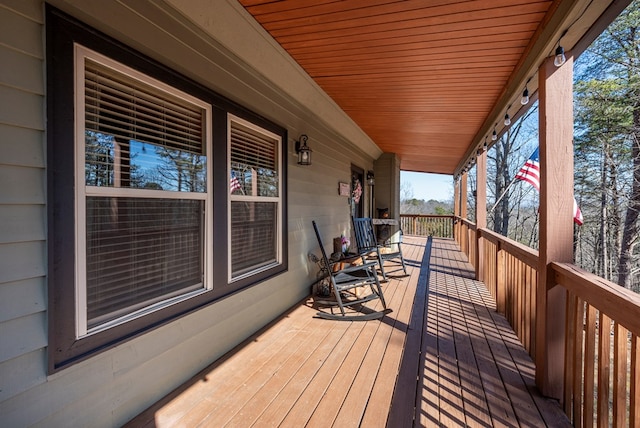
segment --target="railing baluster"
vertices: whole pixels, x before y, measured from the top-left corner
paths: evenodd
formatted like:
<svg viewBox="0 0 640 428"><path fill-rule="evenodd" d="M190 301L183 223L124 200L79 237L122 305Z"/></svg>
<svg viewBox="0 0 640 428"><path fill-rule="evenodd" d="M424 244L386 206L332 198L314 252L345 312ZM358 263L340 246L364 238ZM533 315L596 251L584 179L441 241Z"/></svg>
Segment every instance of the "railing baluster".
<svg viewBox="0 0 640 428"><path fill-rule="evenodd" d="M626 426L627 416L627 406L626 402L627 394L627 366L628 356L627 349L629 341L628 336L628 330L616 321L614 333L614 365L613 388L613 427L622 427Z"/></svg>
<svg viewBox="0 0 640 428"><path fill-rule="evenodd" d="M596 325L597 311L594 306L587 304L586 332L585 343L584 370L584 394L583 398L584 404L584 415L583 424L585 427L593 425L594 419L594 406L595 380L594 376L595 364L595 353Z"/></svg>
<svg viewBox="0 0 640 428"><path fill-rule="evenodd" d="M574 320L575 324L574 351L574 373L573 377L574 381L573 386L573 421L575 428L579 428L583 426L583 407L582 409L583 400L584 382L583 373L585 349L584 350L585 336L585 303L582 299L578 297L576 303L576 315ZM570 385L565 386L570 388Z"/></svg>
<svg viewBox="0 0 640 428"><path fill-rule="evenodd" d="M629 416L630 422L629 426L636 427L640 425L640 361L637 360L640 353L640 342L637 335L633 333L631 340L631 352L630 385L630 414Z"/></svg>
<svg viewBox="0 0 640 428"><path fill-rule="evenodd" d="M609 408L610 386L610 364L611 342L611 319L600 310L599 315L598 366L598 407L597 411L598 427L609 427Z"/></svg>
<svg viewBox="0 0 640 428"><path fill-rule="evenodd" d="M565 352L567 356L565 360L564 379L564 389L563 408L566 415L572 420L572 403L573 385L575 381L574 372L575 359L576 333L576 321L577 297L573 292L569 292L566 303L567 307L567 322L565 330L565 336L567 339L565 343Z"/></svg>

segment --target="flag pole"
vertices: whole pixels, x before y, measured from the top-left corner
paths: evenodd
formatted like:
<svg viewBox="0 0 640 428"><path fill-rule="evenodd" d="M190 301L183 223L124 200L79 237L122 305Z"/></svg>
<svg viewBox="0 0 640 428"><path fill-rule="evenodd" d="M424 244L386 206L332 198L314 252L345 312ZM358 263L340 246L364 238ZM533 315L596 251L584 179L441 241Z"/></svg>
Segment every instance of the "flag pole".
<svg viewBox="0 0 640 428"><path fill-rule="evenodd" d="M513 185L517 178L517 174L505 189L492 207L488 212L488 215L492 215L491 214L497 206L499 203L504 197L511 186Z"/></svg>

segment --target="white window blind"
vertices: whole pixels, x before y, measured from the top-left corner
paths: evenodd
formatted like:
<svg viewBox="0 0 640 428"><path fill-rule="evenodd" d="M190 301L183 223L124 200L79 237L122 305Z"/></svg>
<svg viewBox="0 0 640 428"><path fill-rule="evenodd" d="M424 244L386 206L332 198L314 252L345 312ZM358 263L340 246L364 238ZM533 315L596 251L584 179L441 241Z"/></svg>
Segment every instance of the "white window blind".
<svg viewBox="0 0 640 428"><path fill-rule="evenodd" d="M189 153L204 154L204 111L200 106L194 105L182 99L92 60L88 58L85 63L85 130L107 134L123 140L132 140L151 143Z"/></svg>
<svg viewBox="0 0 640 428"><path fill-rule="evenodd" d="M204 234L202 217L204 202L195 200L119 198L111 197L88 197L86 202L87 208L86 282L87 292L87 315L88 329L168 298L202 287L204 271Z"/></svg>

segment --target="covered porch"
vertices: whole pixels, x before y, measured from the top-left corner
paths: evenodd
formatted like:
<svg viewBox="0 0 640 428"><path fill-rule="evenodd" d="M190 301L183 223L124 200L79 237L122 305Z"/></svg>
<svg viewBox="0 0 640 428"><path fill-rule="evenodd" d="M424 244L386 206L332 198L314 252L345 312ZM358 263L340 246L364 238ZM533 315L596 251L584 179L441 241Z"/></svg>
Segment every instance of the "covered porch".
<svg viewBox="0 0 640 428"><path fill-rule="evenodd" d="M131 421L128 426L297 426L484 426L570 426L569 422L556 401L544 398L535 387L535 366L505 317L496 312L496 303L483 283L474 280L474 269L456 242L449 238L434 238L431 244L426 237L408 236L404 245L409 276L391 278L383 287L391 312L379 322L330 321L314 318L313 298L305 300Z"/></svg>

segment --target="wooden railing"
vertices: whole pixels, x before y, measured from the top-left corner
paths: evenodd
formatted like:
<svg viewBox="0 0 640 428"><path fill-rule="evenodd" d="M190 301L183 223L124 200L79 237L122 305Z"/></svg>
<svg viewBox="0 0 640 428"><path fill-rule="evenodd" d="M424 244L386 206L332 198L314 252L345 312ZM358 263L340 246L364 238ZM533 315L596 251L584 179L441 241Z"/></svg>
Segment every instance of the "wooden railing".
<svg viewBox="0 0 640 428"><path fill-rule="evenodd" d="M561 401L565 412L574 425L580 427L593 426L640 427L640 299L639 295L585 271L569 263L550 263L549 270L554 275L553 281L566 292L566 324L557 326L565 330L565 346L564 394ZM523 344L531 355L535 356L536 333L535 319L546 315L539 312L536 304L539 260L537 252L486 229L476 230L475 225L457 217L454 229L456 240L471 262L480 260L482 265L476 268L495 300L498 311L506 316ZM481 251L478 259L474 249Z"/></svg>
<svg viewBox="0 0 640 428"><path fill-rule="evenodd" d="M477 259L476 256L476 225L466 219L455 217L454 222L454 237L461 249L467 256L470 263L475 267Z"/></svg>
<svg viewBox="0 0 640 428"><path fill-rule="evenodd" d="M497 311L505 316L510 323L524 347L533 358L535 354L535 325L536 303L536 290L538 279L538 252L486 229L481 229L479 235L481 239L482 249L482 272L483 280L496 302Z"/></svg>
<svg viewBox="0 0 640 428"><path fill-rule="evenodd" d="M576 426L623 426L636 427L640 426L640 345L638 338L640 333L640 295L585 271L569 263L551 263L550 267L555 275L555 281L567 290L567 322L565 328L565 371L563 404L565 412Z"/></svg>
<svg viewBox="0 0 640 428"><path fill-rule="evenodd" d="M453 225L454 227L454 216L450 215L430 215L408 214L401 214L400 217L401 226L403 233L412 235L425 236L430 236L446 238L453 238L454 234Z"/></svg>

